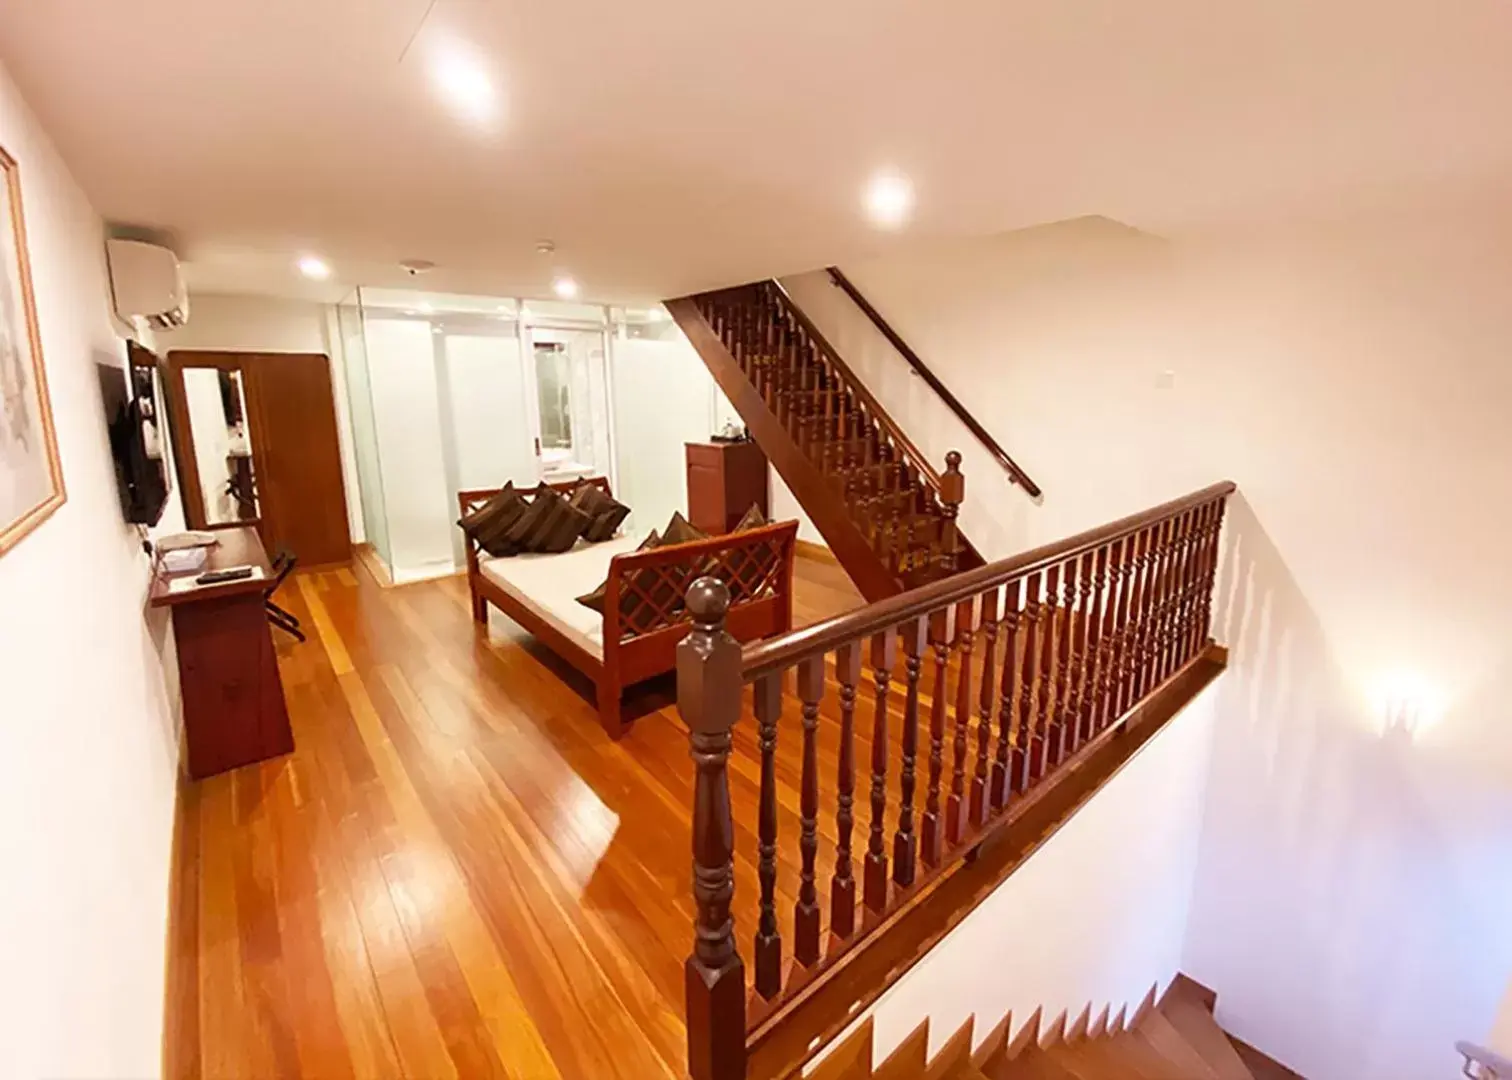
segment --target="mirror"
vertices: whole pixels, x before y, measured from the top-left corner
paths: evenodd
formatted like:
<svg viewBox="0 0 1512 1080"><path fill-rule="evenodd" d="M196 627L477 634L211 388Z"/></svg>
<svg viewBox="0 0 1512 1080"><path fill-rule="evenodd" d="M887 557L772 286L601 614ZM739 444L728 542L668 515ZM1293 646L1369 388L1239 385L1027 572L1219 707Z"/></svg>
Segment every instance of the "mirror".
<svg viewBox="0 0 1512 1080"><path fill-rule="evenodd" d="M185 367L182 372L184 393L206 527L250 523L259 519L253 451L247 419L242 371L203 367Z"/></svg>

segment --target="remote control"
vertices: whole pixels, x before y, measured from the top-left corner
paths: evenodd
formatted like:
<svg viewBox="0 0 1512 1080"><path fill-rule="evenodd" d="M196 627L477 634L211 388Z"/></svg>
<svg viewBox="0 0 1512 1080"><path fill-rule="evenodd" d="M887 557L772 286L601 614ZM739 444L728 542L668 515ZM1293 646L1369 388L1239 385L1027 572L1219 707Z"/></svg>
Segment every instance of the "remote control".
<svg viewBox="0 0 1512 1080"><path fill-rule="evenodd" d="M242 566L203 573L196 578L197 584L208 585L250 578L255 570L249 566Z"/></svg>

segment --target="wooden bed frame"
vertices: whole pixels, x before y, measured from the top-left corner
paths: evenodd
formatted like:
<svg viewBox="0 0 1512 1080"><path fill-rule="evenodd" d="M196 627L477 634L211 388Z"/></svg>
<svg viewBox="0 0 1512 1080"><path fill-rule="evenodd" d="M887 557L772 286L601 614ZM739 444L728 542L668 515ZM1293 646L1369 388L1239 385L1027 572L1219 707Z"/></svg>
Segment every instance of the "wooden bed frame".
<svg viewBox="0 0 1512 1080"><path fill-rule="evenodd" d="M684 544L616 555L610 562L605 593L602 659L558 631L536 608L520 602L482 574L478 544L465 540L473 618L486 627L489 603L543 641L554 652L595 681L600 721L609 736L617 738L629 729L621 708L623 693L631 685L675 669L676 647L692 625L680 602L694 579L710 572L751 591L753 596L731 603L726 622L727 630L742 643L787 632L791 628L793 567L797 522L790 521ZM498 492L494 489L468 489L458 493L459 508L463 515ZM621 598L634 593L642 596L642 614L631 627L621 613ZM607 478L595 477L548 485L564 495L585 481L612 495Z"/></svg>

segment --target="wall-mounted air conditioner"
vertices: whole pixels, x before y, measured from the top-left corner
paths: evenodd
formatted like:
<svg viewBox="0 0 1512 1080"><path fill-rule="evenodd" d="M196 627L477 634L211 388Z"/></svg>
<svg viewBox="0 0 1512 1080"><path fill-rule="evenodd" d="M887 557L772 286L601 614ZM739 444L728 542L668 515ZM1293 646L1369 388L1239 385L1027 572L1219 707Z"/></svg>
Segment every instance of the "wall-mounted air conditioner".
<svg viewBox="0 0 1512 1080"><path fill-rule="evenodd" d="M153 329L164 330L182 326L188 321L189 305L187 293L177 258L169 248L143 241L124 239L108 239L107 256L116 312L126 321L142 317Z"/></svg>

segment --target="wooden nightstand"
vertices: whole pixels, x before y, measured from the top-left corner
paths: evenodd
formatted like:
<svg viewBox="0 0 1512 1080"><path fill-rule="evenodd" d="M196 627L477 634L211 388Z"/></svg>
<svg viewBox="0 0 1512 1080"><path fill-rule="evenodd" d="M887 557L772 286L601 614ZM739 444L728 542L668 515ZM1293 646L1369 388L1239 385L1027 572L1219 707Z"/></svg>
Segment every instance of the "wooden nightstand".
<svg viewBox="0 0 1512 1080"><path fill-rule="evenodd" d="M730 443L687 443L686 450L689 521L697 528L709 534L724 534L732 530L749 507L755 503L765 516L769 514L767 460L759 446L753 441Z"/></svg>

